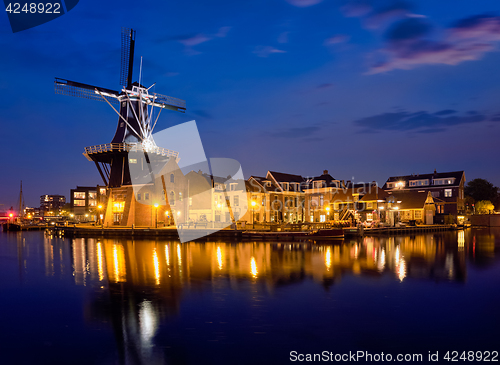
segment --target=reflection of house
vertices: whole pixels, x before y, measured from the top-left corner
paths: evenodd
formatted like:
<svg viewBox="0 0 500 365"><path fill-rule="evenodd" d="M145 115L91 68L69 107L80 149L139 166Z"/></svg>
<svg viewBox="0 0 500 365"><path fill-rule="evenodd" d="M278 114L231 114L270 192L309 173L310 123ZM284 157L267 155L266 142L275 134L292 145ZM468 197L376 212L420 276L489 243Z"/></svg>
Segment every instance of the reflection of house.
<svg viewBox="0 0 500 365"><path fill-rule="evenodd" d="M464 194L465 176L464 171L460 171L440 173L435 171L431 174L400 176L390 177L382 188L388 192L403 191L417 191L430 192L433 198L438 198L445 203L439 204L437 214L450 214L455 215L464 212Z"/></svg>
<svg viewBox="0 0 500 365"><path fill-rule="evenodd" d="M403 222L407 222L414 219L417 223L433 224L435 209L434 201L430 191L425 192L415 191L392 191L386 201L390 204L397 204L399 215L399 219Z"/></svg>

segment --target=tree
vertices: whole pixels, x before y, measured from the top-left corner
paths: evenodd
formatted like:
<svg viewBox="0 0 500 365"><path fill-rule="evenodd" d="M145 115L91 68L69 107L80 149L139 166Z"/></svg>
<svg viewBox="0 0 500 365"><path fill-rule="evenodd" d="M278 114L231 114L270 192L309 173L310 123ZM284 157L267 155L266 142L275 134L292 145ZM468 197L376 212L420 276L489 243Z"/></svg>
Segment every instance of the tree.
<svg viewBox="0 0 500 365"><path fill-rule="evenodd" d="M498 192L498 188L488 181L480 178L476 178L467 183L465 190L465 195L471 197L476 202L482 201L484 200L498 204L499 195Z"/></svg>
<svg viewBox="0 0 500 365"><path fill-rule="evenodd" d="M482 201L477 202L475 206L476 212L479 214L487 214L491 213L494 209L494 205L490 202L492 201L484 200L480 200Z"/></svg>

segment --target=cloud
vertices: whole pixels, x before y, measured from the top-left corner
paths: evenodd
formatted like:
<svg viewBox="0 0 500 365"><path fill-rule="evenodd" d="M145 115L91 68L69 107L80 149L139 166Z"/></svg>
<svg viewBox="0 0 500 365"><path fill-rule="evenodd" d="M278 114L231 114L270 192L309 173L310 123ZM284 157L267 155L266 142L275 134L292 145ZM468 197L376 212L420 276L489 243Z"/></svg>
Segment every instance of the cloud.
<svg viewBox="0 0 500 365"><path fill-rule="evenodd" d="M267 57L271 54L276 53L286 53L286 51L274 48L275 47L269 46L257 46L253 52L255 54L260 57Z"/></svg>
<svg viewBox="0 0 500 365"><path fill-rule="evenodd" d="M499 114L493 115L490 120L490 121L499 122L500 122L500 112Z"/></svg>
<svg viewBox="0 0 500 365"><path fill-rule="evenodd" d="M481 59L485 53L492 51L496 48L495 42L500 40L500 17L487 16L483 15L462 19L446 31L444 36L432 40L433 27L425 20L421 18L408 18L393 25L385 35L386 46L378 51L378 55L383 59L373 64L367 74L381 73L397 69L412 69L424 65L440 64L455 65L468 61Z"/></svg>
<svg viewBox="0 0 500 365"><path fill-rule="evenodd" d="M432 29L431 25L427 22L418 18L410 18L397 23L393 26L387 31L385 36L387 41L392 42L399 42L409 40L413 40L428 35Z"/></svg>
<svg viewBox="0 0 500 365"><path fill-rule="evenodd" d="M437 115L437 113L430 113L426 111L420 111L415 113L401 112L384 113L364 118L354 121L354 124L362 128L360 133L370 133L384 131L411 131L421 133L432 133L445 131L448 127L463 124L472 124L481 122L486 120L486 117L476 112L473 114L468 113L462 116L452 116L448 113L444 115Z"/></svg>
<svg viewBox="0 0 500 365"><path fill-rule="evenodd" d="M355 0L351 1L348 1L347 4L340 8L345 17L361 17L366 15L370 13L373 9L373 8L370 2L365 0Z"/></svg>
<svg viewBox="0 0 500 365"><path fill-rule="evenodd" d="M350 40L350 36L342 34L340 34L331 37L325 40L324 44L327 45L331 45L343 43L347 42Z"/></svg>
<svg viewBox="0 0 500 365"><path fill-rule="evenodd" d="M188 38L180 39L179 42L187 47L191 47L208 41L212 39L212 38L207 36L203 34L198 34L196 35Z"/></svg>
<svg viewBox="0 0 500 365"><path fill-rule="evenodd" d="M308 7L319 3L323 0L285 0L289 3L294 6L299 7Z"/></svg>
<svg viewBox="0 0 500 365"><path fill-rule="evenodd" d="M450 28L450 39L476 39L482 41L500 41L500 17L488 15L477 15L460 20L454 26Z"/></svg>
<svg viewBox="0 0 500 365"><path fill-rule="evenodd" d="M289 32L287 31L285 31L280 34L277 39L278 43L285 44L283 43L288 43L288 36Z"/></svg>
<svg viewBox="0 0 500 365"><path fill-rule="evenodd" d="M191 112L193 114L206 119L213 119L213 116L211 114L204 110L195 110Z"/></svg>
<svg viewBox="0 0 500 365"><path fill-rule="evenodd" d="M227 36L228 32L230 31L232 27L228 26L226 26L219 28L218 34L217 32L214 36L215 37L219 37L223 38Z"/></svg>
<svg viewBox="0 0 500 365"><path fill-rule="evenodd" d="M445 109L447 110L442 110L434 113L434 115L441 116L453 114L457 113L457 111L455 110Z"/></svg>
<svg viewBox="0 0 500 365"><path fill-rule="evenodd" d="M369 29L376 29L381 27L386 24L391 22L397 19L406 17L411 9L411 4L403 1L397 1L388 6L376 9L367 16L364 21L365 27Z"/></svg>
<svg viewBox="0 0 500 365"><path fill-rule="evenodd" d="M299 138L308 137L320 130L320 127L316 126L313 126L309 127L299 127L291 128L287 130L271 133L272 138L273 137L288 138Z"/></svg>
<svg viewBox="0 0 500 365"><path fill-rule="evenodd" d="M317 89L326 89L331 87L334 85L331 83L324 83L319 85L318 84Z"/></svg>

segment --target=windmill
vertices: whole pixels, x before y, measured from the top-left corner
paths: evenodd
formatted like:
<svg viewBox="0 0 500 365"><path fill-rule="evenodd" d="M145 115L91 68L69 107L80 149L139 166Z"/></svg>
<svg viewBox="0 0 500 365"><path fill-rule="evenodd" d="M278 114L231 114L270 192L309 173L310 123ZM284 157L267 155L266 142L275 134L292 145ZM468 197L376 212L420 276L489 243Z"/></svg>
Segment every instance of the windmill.
<svg viewBox="0 0 500 365"><path fill-rule="evenodd" d="M114 90L59 78L54 78L55 94L67 95L107 102L119 116L115 135L110 143L86 147L84 154L88 160L94 162L106 186L110 188L131 185L133 181L130 176L129 163L134 163L135 159L130 159L130 153L136 152L143 155L148 163L144 170L152 174L152 166L163 164L171 158L178 160L178 153L157 146L154 141L152 133L163 108L185 113L186 105L184 100L156 93L150 91L154 84L148 88L140 84L141 80L139 75L139 82L132 82L132 75L136 32L128 28L122 28L121 41L121 58L120 79L121 91ZM159 111L154 119L154 108L158 107ZM119 105L119 111L114 107Z"/></svg>

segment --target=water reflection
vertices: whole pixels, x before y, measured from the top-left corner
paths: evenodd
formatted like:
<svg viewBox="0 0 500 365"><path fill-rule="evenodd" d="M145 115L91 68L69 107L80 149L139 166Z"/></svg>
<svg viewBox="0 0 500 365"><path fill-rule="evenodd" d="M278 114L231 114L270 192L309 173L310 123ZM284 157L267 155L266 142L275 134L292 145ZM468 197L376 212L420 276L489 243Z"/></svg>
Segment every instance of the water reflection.
<svg viewBox="0 0 500 365"><path fill-rule="evenodd" d="M44 236L43 249L37 254L35 246L26 245L21 235L17 242L17 255L21 282L34 259L41 260L40 264L47 278L62 277L72 279L74 284L88 287L93 294L87 305L86 312L90 321L111 324L115 335L120 363L145 364L164 363L164 352L153 344L162 322L179 316L182 301L189 292L218 291L227 285L232 289L245 288L257 304L261 290L271 293L281 286L311 280L328 290L334 290L337 283L347 276L373 279L382 278L393 280L399 285L408 285L409 280L424 280L461 283L467 282L467 265L486 266L499 257L500 231L484 229L443 233L432 235L385 237L370 237L333 244L329 242L305 243L280 242L276 243L252 242L235 243L221 242L194 242L181 244L176 241L77 238L71 240Z"/></svg>

